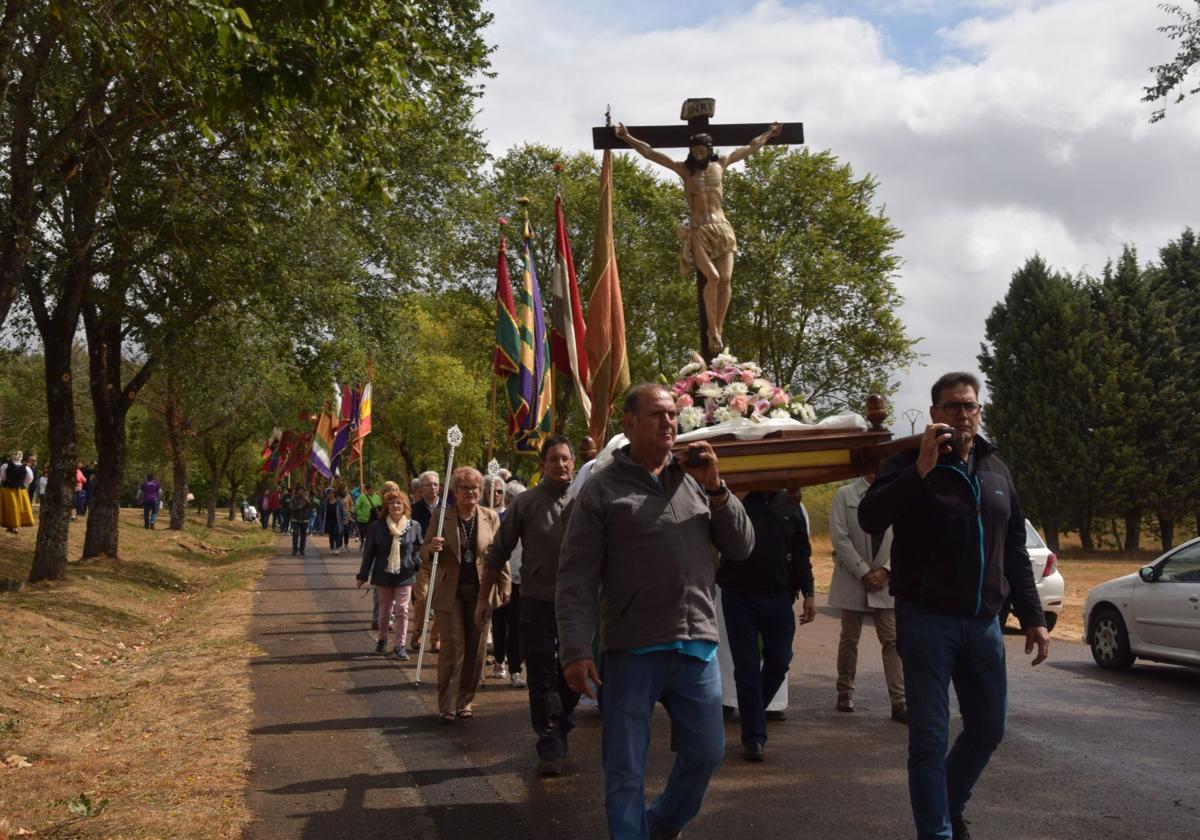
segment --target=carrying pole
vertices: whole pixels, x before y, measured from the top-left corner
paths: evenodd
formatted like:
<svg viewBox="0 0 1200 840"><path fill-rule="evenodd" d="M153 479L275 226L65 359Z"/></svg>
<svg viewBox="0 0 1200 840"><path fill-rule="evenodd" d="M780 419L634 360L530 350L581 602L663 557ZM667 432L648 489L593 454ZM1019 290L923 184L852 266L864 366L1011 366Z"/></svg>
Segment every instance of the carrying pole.
<svg viewBox="0 0 1200 840"><path fill-rule="evenodd" d="M414 688L420 688L423 660L427 649L430 624L430 617L436 581L437 569L440 551L433 554L430 572L430 578L425 607L421 641L418 658ZM448 430L447 437L449 452L445 475L446 479L443 489L436 533L437 539L443 536L445 514L448 502L450 479L452 473L455 449L462 444L463 437L460 429L455 425Z"/></svg>

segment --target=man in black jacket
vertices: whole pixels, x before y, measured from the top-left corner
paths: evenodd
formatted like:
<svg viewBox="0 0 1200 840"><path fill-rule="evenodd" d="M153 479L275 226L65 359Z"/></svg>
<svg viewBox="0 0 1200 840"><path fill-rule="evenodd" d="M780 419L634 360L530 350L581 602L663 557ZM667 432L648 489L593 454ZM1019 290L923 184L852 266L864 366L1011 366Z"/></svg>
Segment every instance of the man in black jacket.
<svg viewBox="0 0 1200 840"><path fill-rule="evenodd" d="M969 835L963 813L973 788L1004 733L1007 698L1005 652L997 614L1008 595L1026 633L1026 654L1037 647L1036 666L1048 656L1049 640L1025 545L1025 522L1011 477L990 443L977 434L980 422L979 381L970 373L956 372L943 375L932 388L931 424L925 430L919 452L902 453L886 462L860 504L858 521L867 532L880 533L893 526L891 590L896 599L897 636L908 698L909 720L908 770L910 798L919 840L967 840ZM949 724L948 686L953 680L964 728L947 756Z"/></svg>
<svg viewBox="0 0 1200 840"><path fill-rule="evenodd" d="M792 607L802 592L804 597L800 623L809 623L816 617L808 525L802 510L783 490L774 492L748 492L742 501L755 533L754 549L746 560L737 563L723 557L715 579L721 590L721 604L733 664L744 756L747 761L763 762L766 733L766 708L785 679L792 656L792 644L797 622ZM759 652L759 637L763 640L761 659Z"/></svg>

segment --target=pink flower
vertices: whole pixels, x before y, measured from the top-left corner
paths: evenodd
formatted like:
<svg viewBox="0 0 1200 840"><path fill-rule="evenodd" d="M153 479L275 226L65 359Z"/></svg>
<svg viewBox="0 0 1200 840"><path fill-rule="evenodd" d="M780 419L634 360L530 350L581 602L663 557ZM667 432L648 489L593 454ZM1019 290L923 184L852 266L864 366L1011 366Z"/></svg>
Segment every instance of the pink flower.
<svg viewBox="0 0 1200 840"><path fill-rule="evenodd" d="M751 371L747 370L743 370L740 372L740 376L743 383L747 385L751 385L754 381L756 377Z"/></svg>
<svg viewBox="0 0 1200 840"><path fill-rule="evenodd" d="M759 415L767 414L771 406L771 402L764 398L765 399L760 399L755 402L755 413Z"/></svg>
<svg viewBox="0 0 1200 840"><path fill-rule="evenodd" d="M712 380L713 374L708 371L703 371L695 375L696 382L700 384L706 384Z"/></svg>
<svg viewBox="0 0 1200 840"><path fill-rule="evenodd" d="M720 378L727 384L732 384L735 379L739 377L735 370L730 369L725 372Z"/></svg>
<svg viewBox="0 0 1200 840"><path fill-rule="evenodd" d="M688 393L679 394L676 400L676 408L681 409L693 406L693 399Z"/></svg>
<svg viewBox="0 0 1200 840"><path fill-rule="evenodd" d="M771 405L777 407L787 404L789 400L787 393L781 388L776 387L772 394L771 401Z"/></svg>
<svg viewBox="0 0 1200 840"><path fill-rule="evenodd" d="M746 414L749 407L749 398L745 395L736 395L730 400L729 407L732 411L742 415Z"/></svg>

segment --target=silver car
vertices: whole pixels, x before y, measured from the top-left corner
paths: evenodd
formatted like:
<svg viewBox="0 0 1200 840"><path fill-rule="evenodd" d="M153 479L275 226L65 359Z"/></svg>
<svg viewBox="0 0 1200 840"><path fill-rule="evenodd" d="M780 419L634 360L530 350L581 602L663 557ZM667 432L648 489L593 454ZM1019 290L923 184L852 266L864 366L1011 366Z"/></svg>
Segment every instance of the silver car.
<svg viewBox="0 0 1200 840"><path fill-rule="evenodd" d="M1084 606L1085 638L1098 665L1106 669L1127 670L1139 658L1200 666L1200 537L1172 549L1138 571L1098 585L1090 591Z"/></svg>

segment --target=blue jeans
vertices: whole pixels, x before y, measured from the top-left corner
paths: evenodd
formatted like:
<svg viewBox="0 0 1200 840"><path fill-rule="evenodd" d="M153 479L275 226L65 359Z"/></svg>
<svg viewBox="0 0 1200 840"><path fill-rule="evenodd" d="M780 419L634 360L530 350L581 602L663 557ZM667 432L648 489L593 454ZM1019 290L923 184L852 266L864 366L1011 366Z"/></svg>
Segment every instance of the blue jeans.
<svg viewBox="0 0 1200 840"><path fill-rule="evenodd" d="M792 656L792 646L796 625L791 593L772 595L749 594L722 587L721 598L730 652L734 665L734 673L743 745L764 744L767 739L765 709L786 677ZM760 661L759 648L760 635L762 639L762 655Z"/></svg>
<svg viewBox="0 0 1200 840"><path fill-rule="evenodd" d="M950 818L960 818L975 785L1004 734L1007 696L1005 653L1000 627L995 618L965 619L934 613L908 602L896 602L897 644L902 662L907 695L909 740L908 767L910 799L919 840L951 840ZM953 682L964 727L947 755L949 728L949 684Z"/></svg>
<svg viewBox="0 0 1200 840"><path fill-rule="evenodd" d="M144 526L147 529L152 529L156 521L158 510L157 500L154 502L143 502Z"/></svg>
<svg viewBox="0 0 1200 840"><path fill-rule="evenodd" d="M603 660L602 755L605 778L605 808L611 840L646 840L652 831L668 833L680 831L700 810L709 780L724 758L724 729L717 659L707 662L676 652L657 652L638 655L621 651L606 653ZM660 699L671 719L671 749L677 755L664 790L648 809L645 805L644 778L652 712Z"/></svg>

